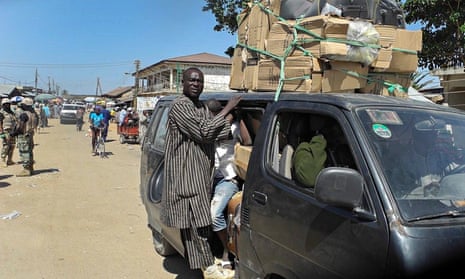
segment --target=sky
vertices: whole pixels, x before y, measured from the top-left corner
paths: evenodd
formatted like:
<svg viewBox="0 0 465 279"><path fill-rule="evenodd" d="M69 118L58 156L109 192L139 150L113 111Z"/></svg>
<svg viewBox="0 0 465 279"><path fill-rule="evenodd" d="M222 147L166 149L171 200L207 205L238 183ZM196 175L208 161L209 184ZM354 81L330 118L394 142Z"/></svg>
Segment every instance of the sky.
<svg viewBox="0 0 465 279"><path fill-rule="evenodd" d="M166 59L205 52L227 57L225 51L230 46L235 46L237 37L226 32L218 32L213 30L216 21L212 13L201 11L206 2L202 0L112 0L0 0L0 84L13 84L19 86L35 86L35 79L37 70L37 87L45 90L52 89L65 90L70 94L89 95L105 93L121 86L130 86L134 84L134 77L127 73L135 72L135 60L140 60L140 68L146 67ZM417 24L406 28L414 30L421 29Z"/></svg>
<svg viewBox="0 0 465 279"><path fill-rule="evenodd" d="M134 84L134 77L124 73L133 73L135 69L135 60L140 60L140 68L146 67L166 59L205 52L226 57L225 51L230 46L235 45L237 37L226 32L219 32L212 30L216 22L213 13L201 11L206 1L196 0L112 0L0 0L0 84L12 84L20 86L34 86L37 69L37 87L47 90L49 87L61 90L67 90L69 94L93 95L108 92L120 86L130 86Z"/></svg>

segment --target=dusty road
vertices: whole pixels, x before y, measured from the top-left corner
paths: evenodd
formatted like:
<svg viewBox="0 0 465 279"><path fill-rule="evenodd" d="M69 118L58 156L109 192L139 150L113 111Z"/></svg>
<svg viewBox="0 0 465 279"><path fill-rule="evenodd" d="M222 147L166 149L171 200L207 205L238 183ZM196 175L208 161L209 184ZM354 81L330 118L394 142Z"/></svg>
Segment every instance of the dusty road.
<svg viewBox="0 0 465 279"><path fill-rule="evenodd" d="M30 177L18 177L14 175L21 170L20 164L0 169L0 216L5 218L0 218L0 278L51 279L60 278L137 278L176 279L198 278L199 274L189 270L185 261L178 256L165 258L158 256L153 249L151 233L146 225L146 213L139 195L139 170L140 144L119 144L114 124L110 128L107 146L108 158L91 157L90 138L85 136L86 131L77 132L74 125L61 125L57 119L50 119L49 126L35 136L35 174ZM14 161L19 161L17 148L14 155ZM85 131L89 127L85 123Z"/></svg>

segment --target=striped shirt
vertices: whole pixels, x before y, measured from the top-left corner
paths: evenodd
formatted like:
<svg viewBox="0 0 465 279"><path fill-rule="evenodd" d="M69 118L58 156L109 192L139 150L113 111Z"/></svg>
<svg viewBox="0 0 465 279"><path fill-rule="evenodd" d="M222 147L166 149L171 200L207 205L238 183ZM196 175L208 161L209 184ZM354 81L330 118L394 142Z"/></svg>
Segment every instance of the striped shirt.
<svg viewBox="0 0 465 279"><path fill-rule="evenodd" d="M199 101L195 102L184 95L178 98L173 102L168 117L168 123L165 150L164 182L165 186L162 198L162 208L161 219L167 226L181 228L188 228L191 224L196 227L207 226L211 224L210 207L215 141L227 138L231 128L229 122L221 116L212 117L206 107ZM193 213L188 214L189 210Z"/></svg>

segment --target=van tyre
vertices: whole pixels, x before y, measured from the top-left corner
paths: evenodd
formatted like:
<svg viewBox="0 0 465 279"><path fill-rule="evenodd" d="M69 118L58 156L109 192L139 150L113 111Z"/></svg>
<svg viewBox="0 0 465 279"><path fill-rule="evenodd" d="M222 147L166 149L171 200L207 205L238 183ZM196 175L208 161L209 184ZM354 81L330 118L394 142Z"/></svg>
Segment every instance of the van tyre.
<svg viewBox="0 0 465 279"><path fill-rule="evenodd" d="M161 256L168 256L176 254L177 252L168 242L163 236L162 234L153 229L152 230L153 242L155 251Z"/></svg>

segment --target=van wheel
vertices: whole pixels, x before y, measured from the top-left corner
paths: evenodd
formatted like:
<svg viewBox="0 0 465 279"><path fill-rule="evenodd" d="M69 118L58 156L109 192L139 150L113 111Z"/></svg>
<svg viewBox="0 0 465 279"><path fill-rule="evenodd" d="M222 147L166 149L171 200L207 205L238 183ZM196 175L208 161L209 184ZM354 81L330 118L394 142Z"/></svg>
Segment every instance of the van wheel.
<svg viewBox="0 0 465 279"><path fill-rule="evenodd" d="M176 254L177 252L168 242L163 236L162 234L157 231L153 229L152 230L153 242L155 251L160 255L163 256L168 256Z"/></svg>

